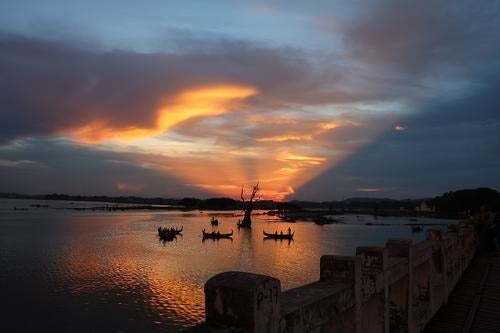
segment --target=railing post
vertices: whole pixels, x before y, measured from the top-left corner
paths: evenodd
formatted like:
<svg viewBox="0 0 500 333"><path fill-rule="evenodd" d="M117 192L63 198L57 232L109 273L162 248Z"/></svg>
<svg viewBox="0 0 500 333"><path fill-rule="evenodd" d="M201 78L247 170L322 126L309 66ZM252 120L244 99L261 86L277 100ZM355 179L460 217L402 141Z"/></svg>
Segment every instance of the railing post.
<svg viewBox="0 0 500 333"><path fill-rule="evenodd" d="M361 275L363 300L362 311L362 332L380 332L389 333L389 286L387 277L388 255L387 249L382 247L356 247L356 255L361 258L362 277Z"/></svg>
<svg viewBox="0 0 500 333"><path fill-rule="evenodd" d="M389 260L395 262L395 266L392 262L389 280L389 318L390 332L413 333L412 324L412 293L413 277L412 248L412 244L411 240L405 239L389 239L386 245L388 252ZM403 273L401 270L405 270Z"/></svg>
<svg viewBox="0 0 500 333"><path fill-rule="evenodd" d="M446 274L448 278L447 284L449 293L453 290L455 286L458 281L458 277L460 273L460 259L457 253L458 238L458 234L454 232L448 232L443 235L444 245L444 250L446 261Z"/></svg>
<svg viewBox="0 0 500 333"><path fill-rule="evenodd" d="M444 241L443 240L443 231L438 229L428 229L426 237L432 244L433 277L431 299L431 313L433 316L443 304L447 304L449 293L447 273L447 261ZM441 297L437 297L437 295L442 295Z"/></svg>
<svg viewBox="0 0 500 333"><path fill-rule="evenodd" d="M411 305L412 303L412 321L410 326L414 332L419 332L423 330L425 326L432 316L431 311L431 306L433 295L433 286L432 282L433 274L432 243L429 241L424 241L417 244L412 247L412 267L413 271L412 278L413 279Z"/></svg>
<svg viewBox="0 0 500 333"><path fill-rule="evenodd" d="M343 284L352 288L353 292L353 302L355 307L354 312L354 326L352 331L358 333L362 333L362 301L361 268L361 260L359 257L351 256L345 256L325 255L321 257L320 264L320 280L324 282L335 284Z"/></svg>
<svg viewBox="0 0 500 333"><path fill-rule="evenodd" d="M463 230L465 245L464 249L467 266L469 266L469 265L476 252L477 235L475 225L474 225L470 223L469 223L464 222L460 223L460 229Z"/></svg>
<svg viewBox="0 0 500 333"><path fill-rule="evenodd" d="M218 274L208 280L205 285L206 322L209 326L228 327L235 327L245 332L264 333L275 333L279 331L281 285L279 280L268 276L243 272L237 272L232 271Z"/></svg>

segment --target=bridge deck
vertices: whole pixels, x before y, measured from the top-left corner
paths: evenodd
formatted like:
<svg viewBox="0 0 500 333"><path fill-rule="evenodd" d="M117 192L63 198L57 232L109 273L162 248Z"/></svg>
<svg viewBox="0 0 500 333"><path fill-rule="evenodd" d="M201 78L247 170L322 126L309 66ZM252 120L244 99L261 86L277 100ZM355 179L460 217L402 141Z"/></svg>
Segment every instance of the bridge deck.
<svg viewBox="0 0 500 333"><path fill-rule="evenodd" d="M450 296L447 305L440 309L436 315L427 326L424 332L429 333L466 333L470 332L483 333L500 333L500 256L483 255L475 258Z"/></svg>

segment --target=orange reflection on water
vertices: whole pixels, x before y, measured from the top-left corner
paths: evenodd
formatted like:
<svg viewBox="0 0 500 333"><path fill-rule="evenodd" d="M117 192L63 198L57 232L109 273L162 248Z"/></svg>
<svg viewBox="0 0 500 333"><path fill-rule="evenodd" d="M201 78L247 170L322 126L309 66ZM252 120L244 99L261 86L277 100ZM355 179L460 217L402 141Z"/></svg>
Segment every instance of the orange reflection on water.
<svg viewBox="0 0 500 333"><path fill-rule="evenodd" d="M71 235L61 272L72 293L80 297L92 296L91 307L105 303L109 306L124 307L132 311L149 313L150 322L166 322L184 326L190 326L202 321L204 317L204 297L203 286L206 280L221 270L228 270L239 265L239 256L224 256L232 251L234 244L231 240L201 242L201 227L209 228L209 217L201 219L208 224L204 226L196 222L199 214L188 214L178 213L174 219L170 220L162 218L147 221L151 214L132 213L86 214L74 216L68 226ZM183 225L185 236L180 236L177 241L164 244L157 239L156 228L160 225ZM229 218L220 217L222 222L221 231L229 230L237 226L229 224ZM206 251L210 252L215 251L216 255L206 255ZM251 247L245 251L251 253ZM186 225L181 221L189 221Z"/></svg>
<svg viewBox="0 0 500 333"><path fill-rule="evenodd" d="M319 258L324 254L337 252L335 243L322 243L324 229L312 223L283 223L267 215L254 215L252 230L237 229L235 223L239 217L231 213L217 214L220 223L217 229L224 233L234 229L233 240L202 241L201 228L210 229L210 216L217 213L146 213L109 213L75 214L67 224L69 239L68 246L64 251L64 264L59 271L74 296L93 300L88 306L96 311L105 303L110 314L123 313L140 313L144 321L160 325L171 324L182 326L190 326L204 320L204 296L203 287L207 279L220 272L234 270L251 272L274 276L280 279L284 290L315 281L319 275ZM159 225L184 227L183 235L175 241L163 244L157 240L156 229ZM287 233L289 226L295 233L295 242L264 240L262 231ZM115 307L120 308L121 312L114 311Z"/></svg>

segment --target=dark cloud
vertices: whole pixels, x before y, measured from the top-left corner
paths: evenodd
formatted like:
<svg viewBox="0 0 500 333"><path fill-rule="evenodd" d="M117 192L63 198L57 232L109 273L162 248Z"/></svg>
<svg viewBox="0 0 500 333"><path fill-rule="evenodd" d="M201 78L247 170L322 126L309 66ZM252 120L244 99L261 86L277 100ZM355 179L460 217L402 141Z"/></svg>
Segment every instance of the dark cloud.
<svg viewBox="0 0 500 333"><path fill-rule="evenodd" d="M57 41L9 34L0 35L0 184L16 191L25 191L103 192L113 194L119 181L123 183L122 189L142 190L146 193L200 193L171 176L190 179L183 171L204 175L230 171L227 162L241 163L246 178L250 179L279 170L297 171L297 182L301 184L331 163L343 162L297 190L297 197L327 199L336 193L358 195L357 189L381 189L373 194L403 197L436 194L453 188L475 186L500 186L498 177L500 138L497 91L500 82L499 1L492 0L475 4L459 1L425 2L381 0L357 6L336 23L336 37L342 36L341 50L305 51L195 33L169 32L165 48L153 53L103 49L77 39L64 38ZM231 84L255 87L260 93L245 100L238 111L183 123L157 139L166 145L148 151L163 152L170 157L130 153L138 148L116 145L122 152L98 150L103 146L85 147L44 139L98 120L115 129L134 127L154 129L157 110L183 90L214 84ZM317 169L304 169L294 161L283 162L284 153L321 160ZM218 180L223 186L237 182L241 176L233 170L232 180ZM345 125L336 128L321 127L338 119ZM177 166L166 176L168 164ZM405 127L404 131L393 130L397 124ZM193 185L207 185L198 179ZM381 136L382 128L392 131ZM230 150L238 159L224 153ZM283 177L293 186L295 181ZM322 18L328 14L321 9Z"/></svg>
<svg viewBox="0 0 500 333"><path fill-rule="evenodd" d="M413 115L404 119L398 118L388 132L352 155L295 191L297 197L316 199L332 198L337 199L348 196L422 197L436 195L451 189L484 186L500 188L500 104L497 90L500 83L500 46L498 34L500 30L499 1L484 1L479 4L456 1L419 2L383 0L374 2L369 6L364 6L364 13L357 20L353 20L344 25L344 41L354 59L381 77L383 83L395 87L398 93L403 93L414 110ZM405 131L396 131L394 126L404 124ZM372 189L377 191L365 193L359 189ZM402 85L412 89L403 89Z"/></svg>
<svg viewBox="0 0 500 333"><path fill-rule="evenodd" d="M38 140L18 140L14 145L0 147L0 176L1 192L34 193L42 194L55 192L88 195L100 194L107 195L131 195L177 197L189 196L208 197L215 194L185 184L182 180L176 179L170 176L164 171L150 167L140 166L145 164L169 165L170 161L163 156L147 155L99 150L58 140ZM141 163L136 162L141 159Z"/></svg>
<svg viewBox="0 0 500 333"><path fill-rule="evenodd" d="M498 32L500 28L500 2L495 0L472 3L461 1L415 1L381 0L364 7L364 15L346 24L344 40L354 56L369 64L383 66L383 70L393 69L399 74L416 76L431 75L435 78L440 78L444 73L465 71L470 74L471 67L481 67L484 61L491 61L500 51Z"/></svg>
<svg viewBox="0 0 500 333"><path fill-rule="evenodd" d="M402 198L435 196L451 189L470 188L485 186L500 189L500 112L500 102L497 96L496 89L500 71L485 77L480 88L473 91L467 97L455 98L453 101L430 103L418 114L405 120L406 130L402 132L393 130L355 153L342 163L331 168L296 191L296 197L312 199L340 199L347 196L381 196ZM371 194L355 190L361 188L374 188L380 190Z"/></svg>
<svg viewBox="0 0 500 333"><path fill-rule="evenodd" d="M43 40L3 34L0 38L0 140L4 142L18 137L47 135L98 120L117 128L132 126L147 128L154 127L156 112L163 102L184 89L212 84L225 83L255 86L261 94L252 101L254 106L264 109L281 105L323 103L338 99L344 101L361 98L352 94L326 92L321 89L321 76L315 77L314 71L300 52L288 49L270 49L244 42L218 41L208 46L181 52L147 54L125 51L94 52L78 48L74 43Z"/></svg>

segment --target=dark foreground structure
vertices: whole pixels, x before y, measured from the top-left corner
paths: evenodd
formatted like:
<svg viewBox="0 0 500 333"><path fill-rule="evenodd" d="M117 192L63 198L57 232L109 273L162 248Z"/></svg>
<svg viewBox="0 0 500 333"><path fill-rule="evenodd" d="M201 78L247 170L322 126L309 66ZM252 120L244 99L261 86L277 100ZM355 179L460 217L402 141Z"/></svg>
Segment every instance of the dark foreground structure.
<svg viewBox="0 0 500 333"><path fill-rule="evenodd" d="M206 322L199 327L193 328L194 332L326 332L409 332L421 332L441 308L448 303L450 295L471 262L475 254L477 239L474 225L462 223L448 227L448 231L428 230L426 241L413 245L410 240L389 240L385 247L357 247L355 256L322 256L320 262L320 279L316 282L283 292L279 280L272 277L242 272L224 272L213 277L205 283Z"/></svg>
<svg viewBox="0 0 500 333"><path fill-rule="evenodd" d="M437 314L428 325L424 332L429 333L469 332L486 333L495 333L500 332L500 257L489 255L483 255L475 258L463 276L450 297L447 305L442 307Z"/></svg>

